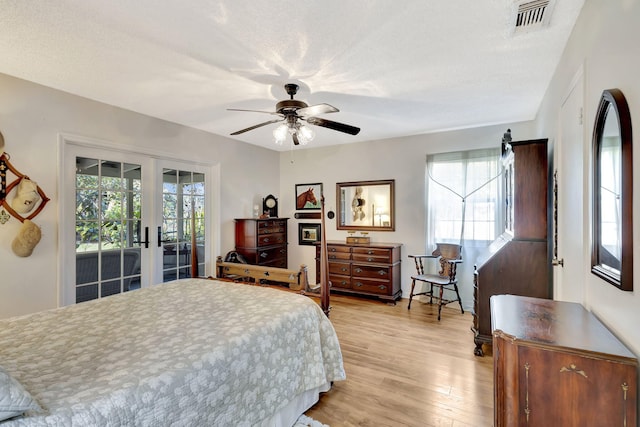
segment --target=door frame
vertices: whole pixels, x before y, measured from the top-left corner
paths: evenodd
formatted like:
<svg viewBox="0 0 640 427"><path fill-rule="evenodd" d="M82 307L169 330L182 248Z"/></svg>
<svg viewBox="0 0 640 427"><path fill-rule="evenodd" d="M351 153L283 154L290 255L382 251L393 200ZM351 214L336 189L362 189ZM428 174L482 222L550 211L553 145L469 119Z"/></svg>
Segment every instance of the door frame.
<svg viewBox="0 0 640 427"><path fill-rule="evenodd" d="M60 132L58 136L58 158L59 170L57 187L59 199L58 208L58 269L57 273L58 307L75 304L75 289L70 283L75 284L75 239L69 238L68 227L75 227L75 157L76 147L115 153L119 156L126 154L147 157L150 162L150 174L153 185L157 185L157 168L160 161L174 162L186 166L190 165L206 169L206 206L205 210L208 214L207 223L207 251L209 255L205 261L205 275L214 275L215 261L220 252L220 163L211 163L194 160L171 153L154 151L101 139ZM156 279L153 261L150 261L146 275L153 283L146 283L147 287L160 282ZM155 221L157 216L155 203L150 213L143 218L143 226L149 225L149 221ZM156 237L150 230L150 236L153 246ZM146 287L144 281L141 287Z"/></svg>

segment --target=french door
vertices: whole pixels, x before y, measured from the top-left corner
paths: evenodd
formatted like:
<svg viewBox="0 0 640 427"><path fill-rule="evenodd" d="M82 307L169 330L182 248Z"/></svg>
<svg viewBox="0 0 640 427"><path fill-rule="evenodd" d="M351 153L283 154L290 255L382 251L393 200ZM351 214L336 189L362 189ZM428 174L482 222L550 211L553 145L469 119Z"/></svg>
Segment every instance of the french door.
<svg viewBox="0 0 640 427"><path fill-rule="evenodd" d="M63 170L61 198L66 209L61 209L61 238L61 306L105 297L180 278L191 277L193 265L197 270L197 275L205 275L208 256L206 234L209 224L207 213L208 191L208 167L168 160L159 160L143 154L111 150L63 141Z"/></svg>

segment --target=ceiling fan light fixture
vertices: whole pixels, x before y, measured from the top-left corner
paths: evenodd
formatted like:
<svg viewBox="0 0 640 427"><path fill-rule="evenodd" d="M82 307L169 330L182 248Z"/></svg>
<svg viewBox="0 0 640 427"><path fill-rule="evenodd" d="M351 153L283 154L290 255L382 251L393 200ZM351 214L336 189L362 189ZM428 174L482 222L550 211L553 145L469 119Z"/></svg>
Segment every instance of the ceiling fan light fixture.
<svg viewBox="0 0 640 427"><path fill-rule="evenodd" d="M235 136L268 125L279 122L281 123L273 132L274 139L276 144L282 145L286 139L288 133L290 136L294 145L306 145L314 139L315 135L315 131L311 128L301 123L303 121L314 126L318 126L353 135L358 135L360 128L345 124L317 117L317 115L339 112L338 109L328 104L319 104L310 106L305 102L294 99L293 96L297 93L298 85L294 84L286 84L285 88L291 99L279 101L276 105L276 111L247 110L243 109L227 109L231 111L236 111L257 112L280 116L280 119L275 119L257 124L229 134Z"/></svg>
<svg viewBox="0 0 640 427"><path fill-rule="evenodd" d="M273 135L275 139L275 143L278 145L282 145L284 142L289 132L288 133L289 128L286 124L282 124L277 127L273 130Z"/></svg>
<svg viewBox="0 0 640 427"><path fill-rule="evenodd" d="M315 133L311 128L307 126L302 125L298 127L297 131L298 139L300 143L300 144L305 145L309 142L313 140L315 136Z"/></svg>

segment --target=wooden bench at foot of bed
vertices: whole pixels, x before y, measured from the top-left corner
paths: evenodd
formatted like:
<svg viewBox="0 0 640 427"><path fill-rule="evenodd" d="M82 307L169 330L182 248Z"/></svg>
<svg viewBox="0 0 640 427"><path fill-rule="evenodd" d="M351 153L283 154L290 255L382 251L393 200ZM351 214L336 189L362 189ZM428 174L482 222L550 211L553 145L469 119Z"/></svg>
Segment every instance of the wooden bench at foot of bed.
<svg viewBox="0 0 640 427"><path fill-rule="evenodd" d="M288 283L290 289L304 291L309 289L308 274L306 265L301 265L299 270L295 270L239 263L223 262L222 257L218 257L216 264L217 277L220 278L232 279L240 281L245 281L250 278L257 283L263 280L271 282Z"/></svg>

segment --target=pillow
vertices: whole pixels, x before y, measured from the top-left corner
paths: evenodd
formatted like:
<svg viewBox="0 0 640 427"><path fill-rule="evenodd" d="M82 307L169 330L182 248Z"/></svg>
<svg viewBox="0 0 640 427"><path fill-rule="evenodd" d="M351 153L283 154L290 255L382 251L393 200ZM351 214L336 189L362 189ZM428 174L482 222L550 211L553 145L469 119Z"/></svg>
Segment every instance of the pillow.
<svg viewBox="0 0 640 427"><path fill-rule="evenodd" d="M18 381L12 377L0 366L0 421L20 415L29 410L39 410L41 409L37 403Z"/></svg>

